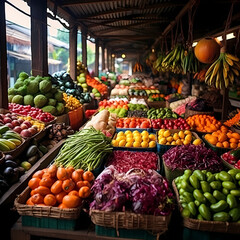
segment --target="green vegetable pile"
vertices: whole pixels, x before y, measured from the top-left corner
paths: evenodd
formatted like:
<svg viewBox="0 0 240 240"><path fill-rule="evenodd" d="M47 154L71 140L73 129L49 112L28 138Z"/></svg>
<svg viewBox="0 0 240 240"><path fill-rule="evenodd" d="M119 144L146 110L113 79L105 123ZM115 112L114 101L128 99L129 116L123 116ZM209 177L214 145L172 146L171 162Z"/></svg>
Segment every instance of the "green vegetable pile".
<svg viewBox="0 0 240 240"><path fill-rule="evenodd" d="M173 118L177 119L178 118L178 114L174 112L169 108L160 108L158 109L154 108L150 108L152 109L148 110L147 114L149 119L160 119Z"/></svg>
<svg viewBox="0 0 240 240"><path fill-rule="evenodd" d="M108 153L112 152L111 139L107 137L101 132L92 127L91 128L82 130L72 135L67 138L56 159L55 160L56 165L66 167L72 166L76 169L91 170L90 171L95 169L99 166L101 162Z"/></svg>
<svg viewBox="0 0 240 240"><path fill-rule="evenodd" d="M129 111L140 110L147 111L148 109L146 105L142 104L137 104L129 103L128 105L128 109Z"/></svg>
<svg viewBox="0 0 240 240"><path fill-rule="evenodd" d="M191 170L186 170L182 176L178 177L174 180L178 189L180 197L180 202L183 208L182 212L182 216L188 218L196 218L200 220L232 222L240 222L240 170L236 169L232 169L227 172L223 171L214 174L205 170L196 170L192 172Z"/></svg>
<svg viewBox="0 0 240 240"><path fill-rule="evenodd" d="M49 112L53 115L60 115L65 112L65 108L63 102L62 91L58 90L52 83L50 77L30 76L26 72L21 72L13 88L8 88L8 99L10 103L15 103L23 105L29 105L33 107L40 108L45 112Z"/></svg>

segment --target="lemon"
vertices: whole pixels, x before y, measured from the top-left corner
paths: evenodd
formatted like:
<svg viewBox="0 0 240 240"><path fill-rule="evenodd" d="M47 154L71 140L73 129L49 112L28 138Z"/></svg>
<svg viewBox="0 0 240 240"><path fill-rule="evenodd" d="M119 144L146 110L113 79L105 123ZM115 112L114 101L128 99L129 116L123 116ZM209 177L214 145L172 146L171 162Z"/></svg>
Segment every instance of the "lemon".
<svg viewBox="0 0 240 240"><path fill-rule="evenodd" d="M183 143L181 139L178 139L176 142L177 145L182 145L182 143Z"/></svg>
<svg viewBox="0 0 240 240"><path fill-rule="evenodd" d="M126 141L125 140L121 140L119 143L119 147L124 147L126 143Z"/></svg>
<svg viewBox="0 0 240 240"><path fill-rule="evenodd" d="M141 134L139 133L132 133L134 134L131 136L136 137L138 136L141 137Z"/></svg>
<svg viewBox="0 0 240 240"><path fill-rule="evenodd" d="M156 140L156 136L153 134L149 134L149 139L155 141Z"/></svg>
<svg viewBox="0 0 240 240"><path fill-rule="evenodd" d="M124 136L117 136L116 140L121 141L122 140L126 140L126 137Z"/></svg>
<svg viewBox="0 0 240 240"><path fill-rule="evenodd" d="M183 143L185 145L192 143L190 142L192 141L184 140Z"/></svg>
<svg viewBox="0 0 240 240"><path fill-rule="evenodd" d="M183 131L179 131L178 134L178 136L182 139L184 139L185 135Z"/></svg>
<svg viewBox="0 0 240 240"><path fill-rule="evenodd" d="M169 142L167 142L166 145L171 145L171 143Z"/></svg>
<svg viewBox="0 0 240 240"><path fill-rule="evenodd" d="M127 136L126 134L126 139L132 138L133 140L133 136L129 134Z"/></svg>
<svg viewBox="0 0 240 240"><path fill-rule="evenodd" d="M128 138L127 137L126 142L131 143L135 142L134 141L134 139L132 138Z"/></svg>
<svg viewBox="0 0 240 240"><path fill-rule="evenodd" d="M179 138L179 135L176 133L174 133L173 138L176 142Z"/></svg>
<svg viewBox="0 0 240 240"><path fill-rule="evenodd" d="M138 137L134 137L134 140L138 142L142 142L142 140L141 136L136 136Z"/></svg>
<svg viewBox="0 0 240 240"><path fill-rule="evenodd" d="M176 142L177 141L173 141L172 140L171 145L177 145Z"/></svg>
<svg viewBox="0 0 240 240"><path fill-rule="evenodd" d="M141 147L141 143L137 141L133 142L133 147Z"/></svg>
<svg viewBox="0 0 240 240"><path fill-rule="evenodd" d="M163 134L163 135L165 138L170 136L171 134L172 133L168 130L166 130Z"/></svg>
<svg viewBox="0 0 240 240"><path fill-rule="evenodd" d="M156 146L156 142L154 141L150 141L148 145L149 145L150 148L152 148Z"/></svg>
<svg viewBox="0 0 240 240"><path fill-rule="evenodd" d="M146 148L148 148L148 144L149 146L148 142L144 141L141 143L141 147Z"/></svg>
<svg viewBox="0 0 240 240"><path fill-rule="evenodd" d="M163 144L162 145L166 144L167 141L166 138L163 138L159 139L159 144Z"/></svg>
<svg viewBox="0 0 240 240"><path fill-rule="evenodd" d="M200 145L202 143L201 139L198 139L198 138L194 140L193 143L195 145Z"/></svg>
<svg viewBox="0 0 240 240"><path fill-rule="evenodd" d="M149 136L149 133L145 130L140 134L143 136Z"/></svg>
<svg viewBox="0 0 240 240"><path fill-rule="evenodd" d="M125 145L125 147L132 147L133 145L133 143L131 142L127 142Z"/></svg>
<svg viewBox="0 0 240 240"><path fill-rule="evenodd" d="M135 133L140 134L140 132L136 130L135 131L134 129L133 134L137 134Z"/></svg>
<svg viewBox="0 0 240 240"><path fill-rule="evenodd" d="M118 140L112 140L112 146L117 147L119 146L119 144Z"/></svg>
<svg viewBox="0 0 240 240"><path fill-rule="evenodd" d="M192 141L192 136L193 135L190 134L186 135L185 140L186 140L190 142Z"/></svg>
<svg viewBox="0 0 240 240"><path fill-rule="evenodd" d="M149 137L147 136L142 136L142 140L148 142L149 142Z"/></svg>
<svg viewBox="0 0 240 240"><path fill-rule="evenodd" d="M184 133L186 135L191 134L191 131L189 130L185 130Z"/></svg>
<svg viewBox="0 0 240 240"><path fill-rule="evenodd" d="M117 136L124 136L126 134L122 131L118 132Z"/></svg>
<svg viewBox="0 0 240 240"><path fill-rule="evenodd" d="M165 129L162 129L158 131L158 133L159 135L164 133L165 131Z"/></svg>
<svg viewBox="0 0 240 240"><path fill-rule="evenodd" d="M125 131L125 135L131 134L132 136L132 132L130 130L126 130L128 131Z"/></svg>
<svg viewBox="0 0 240 240"><path fill-rule="evenodd" d="M173 141L173 137L171 136L170 136L166 138L167 142L172 142Z"/></svg>

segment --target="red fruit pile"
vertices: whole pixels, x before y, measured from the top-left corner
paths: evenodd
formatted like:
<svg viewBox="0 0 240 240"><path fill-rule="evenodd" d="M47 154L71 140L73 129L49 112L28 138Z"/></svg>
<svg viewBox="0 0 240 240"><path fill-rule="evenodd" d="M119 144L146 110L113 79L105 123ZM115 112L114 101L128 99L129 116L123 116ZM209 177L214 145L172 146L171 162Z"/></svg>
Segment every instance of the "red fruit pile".
<svg viewBox="0 0 240 240"><path fill-rule="evenodd" d="M180 118L178 119L151 119L151 123L153 128L156 129L174 129L189 130L190 128L190 127L186 121L185 119Z"/></svg>

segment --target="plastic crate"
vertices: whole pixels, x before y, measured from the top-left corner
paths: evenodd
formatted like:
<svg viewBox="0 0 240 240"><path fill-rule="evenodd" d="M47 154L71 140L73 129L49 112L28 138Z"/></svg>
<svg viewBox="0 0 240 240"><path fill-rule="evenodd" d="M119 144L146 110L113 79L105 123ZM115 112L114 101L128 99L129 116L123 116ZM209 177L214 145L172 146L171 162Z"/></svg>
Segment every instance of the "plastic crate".
<svg viewBox="0 0 240 240"><path fill-rule="evenodd" d="M43 217L36 217L24 215L22 217L22 225L24 226L28 226L42 228L60 229L65 230L75 230L77 227L77 220L67 219L62 219Z"/></svg>
<svg viewBox="0 0 240 240"><path fill-rule="evenodd" d="M97 225L95 225L95 232L97 236L105 236L119 238L139 239L148 240L158 240L157 235L152 234L149 232L145 230L126 229L118 229L118 231L114 228L110 228Z"/></svg>

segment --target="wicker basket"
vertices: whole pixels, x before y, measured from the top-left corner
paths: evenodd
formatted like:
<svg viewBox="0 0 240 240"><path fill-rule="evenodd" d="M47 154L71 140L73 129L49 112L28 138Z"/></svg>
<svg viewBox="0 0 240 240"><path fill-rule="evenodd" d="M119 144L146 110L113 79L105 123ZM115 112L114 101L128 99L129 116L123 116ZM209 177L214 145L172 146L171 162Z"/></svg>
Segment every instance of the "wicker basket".
<svg viewBox="0 0 240 240"><path fill-rule="evenodd" d="M221 160L223 164L223 165L229 169L235 169L235 167L223 159L221 155Z"/></svg>
<svg viewBox="0 0 240 240"><path fill-rule="evenodd" d="M168 216L161 216L147 215L137 214L129 212L109 212L97 210L91 210L90 213L91 218L92 222L96 225L114 228L118 231L118 229L140 229L162 234L168 230L168 225L169 223L171 218L171 214Z"/></svg>
<svg viewBox="0 0 240 240"><path fill-rule="evenodd" d="M240 232L240 223L232 222L211 221L194 219L192 218L183 218L183 226L188 228L191 229L202 231L213 232L219 232L233 234L239 234ZM179 210L182 211L183 209L180 203L178 190L177 189L175 182L173 180L172 184L175 194L177 198L178 206Z"/></svg>
<svg viewBox="0 0 240 240"><path fill-rule="evenodd" d="M77 208L61 209L57 207L46 206L28 205L25 204L30 195L31 190L28 186L14 201L14 205L19 214L20 215L24 215L38 217L46 217L62 219L76 219L79 217L82 207L83 206L81 206Z"/></svg>

